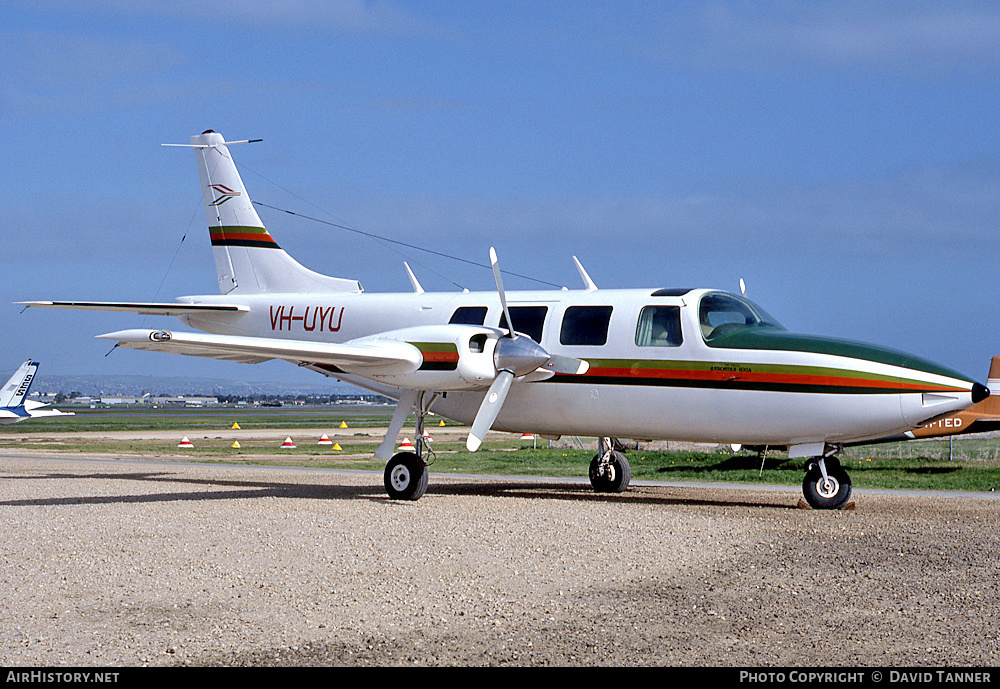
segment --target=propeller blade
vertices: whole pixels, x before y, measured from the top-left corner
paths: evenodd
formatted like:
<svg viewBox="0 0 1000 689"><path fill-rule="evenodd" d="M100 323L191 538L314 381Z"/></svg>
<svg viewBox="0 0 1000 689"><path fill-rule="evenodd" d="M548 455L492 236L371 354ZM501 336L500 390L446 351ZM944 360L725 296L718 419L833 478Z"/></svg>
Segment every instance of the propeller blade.
<svg viewBox="0 0 1000 689"><path fill-rule="evenodd" d="M572 375L581 375L585 373L589 370L589 362L576 358L560 355L550 355L548 361L540 368L561 374Z"/></svg>
<svg viewBox="0 0 1000 689"><path fill-rule="evenodd" d="M498 415L510 388L514 376L512 372L504 370L499 372L489 389L477 413L467 440L467 450L476 451L480 446L487 433L491 428Z"/></svg>
<svg viewBox="0 0 1000 689"><path fill-rule="evenodd" d="M505 316L508 327L508 337L512 338L516 338L513 327L505 296L501 274L498 263L498 258L495 250L492 246L490 249L490 259L502 307L503 312Z"/></svg>

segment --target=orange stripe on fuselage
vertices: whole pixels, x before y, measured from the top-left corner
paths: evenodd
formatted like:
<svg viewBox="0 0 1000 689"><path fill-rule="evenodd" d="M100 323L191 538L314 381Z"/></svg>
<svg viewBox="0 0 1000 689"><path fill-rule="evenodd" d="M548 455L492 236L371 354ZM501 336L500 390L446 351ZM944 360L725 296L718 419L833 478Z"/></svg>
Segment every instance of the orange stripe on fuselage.
<svg viewBox="0 0 1000 689"><path fill-rule="evenodd" d="M839 387L852 388L889 389L901 391L961 391L961 388L917 382L889 379L872 379L863 377L784 373L769 373L734 370L693 370L635 366L631 367L592 367L587 375L595 377L638 378L685 381L734 382L833 388Z"/></svg>

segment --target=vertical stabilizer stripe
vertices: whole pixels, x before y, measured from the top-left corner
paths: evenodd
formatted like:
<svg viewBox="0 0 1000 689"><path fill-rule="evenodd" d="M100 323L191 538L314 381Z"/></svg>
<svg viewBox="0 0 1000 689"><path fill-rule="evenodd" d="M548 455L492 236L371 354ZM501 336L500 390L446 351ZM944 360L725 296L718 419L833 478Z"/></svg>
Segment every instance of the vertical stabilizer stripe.
<svg viewBox="0 0 1000 689"><path fill-rule="evenodd" d="M264 227L236 226L209 227L212 246L238 246L268 248L280 248Z"/></svg>

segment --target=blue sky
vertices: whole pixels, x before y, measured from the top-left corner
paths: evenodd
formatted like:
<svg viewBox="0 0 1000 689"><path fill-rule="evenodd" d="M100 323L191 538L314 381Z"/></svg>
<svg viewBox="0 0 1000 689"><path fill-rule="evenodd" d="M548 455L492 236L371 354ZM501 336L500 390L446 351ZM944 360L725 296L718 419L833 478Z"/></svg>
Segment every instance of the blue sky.
<svg viewBox="0 0 1000 689"><path fill-rule="evenodd" d="M742 276L752 297L792 330L867 341L915 353L983 380L998 343L998 281L1000 8L994 3L728 2L446 2L275 0L263 2L104 0L36 0L31 3L2 2L0 124L5 137L0 176L7 240L3 257L3 371L30 357L43 362L42 372L189 375L248 380L319 379L280 362L251 366L117 350L92 335L128 327L184 327L172 318L19 309L11 302L34 299L160 300L217 290L193 156L186 150L160 147L211 128L231 139L263 138L233 152L254 200L486 264L489 245L496 245L505 269L571 288L581 285L570 256L577 255L600 287L704 286L735 290ZM408 260L426 289L493 289L491 271L392 246L264 209L261 217L281 245L311 269L360 280L368 291L409 291L402 260ZM537 283L507 277L507 289L538 287Z"/></svg>

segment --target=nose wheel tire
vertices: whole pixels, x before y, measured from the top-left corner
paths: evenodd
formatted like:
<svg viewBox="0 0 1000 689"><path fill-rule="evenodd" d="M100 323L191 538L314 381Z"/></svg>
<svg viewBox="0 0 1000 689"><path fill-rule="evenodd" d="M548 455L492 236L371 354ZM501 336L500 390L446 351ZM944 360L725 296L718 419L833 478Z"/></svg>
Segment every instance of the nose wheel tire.
<svg viewBox="0 0 1000 689"><path fill-rule="evenodd" d="M386 465L384 476L384 484L386 492L391 499L416 501L423 495L427 488L428 482L428 474L426 465L421 458L414 453L408 452L401 452L393 456Z"/></svg>
<svg viewBox="0 0 1000 689"><path fill-rule="evenodd" d="M809 463L803 485L803 494L807 503L815 509L839 509L847 503L851 495L852 490L850 478L838 463L827 460L827 475L825 479L819 467L815 461Z"/></svg>

